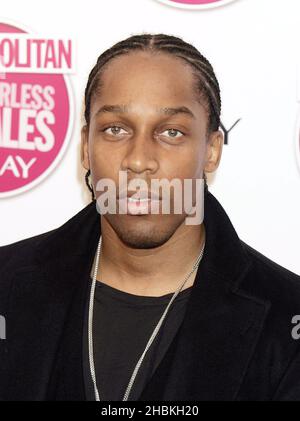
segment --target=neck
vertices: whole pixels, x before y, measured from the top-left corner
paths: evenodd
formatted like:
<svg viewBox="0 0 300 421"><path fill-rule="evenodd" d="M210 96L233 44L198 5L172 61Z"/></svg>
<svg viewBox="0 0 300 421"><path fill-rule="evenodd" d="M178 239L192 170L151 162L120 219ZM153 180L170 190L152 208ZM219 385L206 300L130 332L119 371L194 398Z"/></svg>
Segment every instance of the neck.
<svg viewBox="0 0 300 421"><path fill-rule="evenodd" d="M191 271L203 246L205 239L205 228L203 223L200 225L191 225L181 224L168 241L161 246L151 249L134 249L124 244L119 238L108 222L102 216L101 225L101 233L102 237L101 252L97 275L97 280L122 291L136 295L151 296L159 296L171 293L181 286L185 278ZM193 285L197 271L197 267L181 289L183 290ZM94 267L91 271L93 275Z"/></svg>

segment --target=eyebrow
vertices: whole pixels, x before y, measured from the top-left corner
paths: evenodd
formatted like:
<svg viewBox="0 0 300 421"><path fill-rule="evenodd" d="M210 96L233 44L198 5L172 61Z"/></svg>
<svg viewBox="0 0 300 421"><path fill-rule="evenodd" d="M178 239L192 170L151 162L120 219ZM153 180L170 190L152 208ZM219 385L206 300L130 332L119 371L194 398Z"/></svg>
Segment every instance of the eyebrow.
<svg viewBox="0 0 300 421"><path fill-rule="evenodd" d="M102 113L124 113L128 112L128 107L125 105L102 105L104 106L100 107L96 114L97 115L98 115Z"/></svg>
<svg viewBox="0 0 300 421"><path fill-rule="evenodd" d="M178 107L167 107L157 108L157 113L162 113L166 115L171 115L184 114L190 116L190 117L195 119L195 115L193 113L188 107L184 106L180 106ZM128 113L130 108L126 105L108 105L106 104L99 108L100 109L96 112L96 116L97 115L104 113Z"/></svg>

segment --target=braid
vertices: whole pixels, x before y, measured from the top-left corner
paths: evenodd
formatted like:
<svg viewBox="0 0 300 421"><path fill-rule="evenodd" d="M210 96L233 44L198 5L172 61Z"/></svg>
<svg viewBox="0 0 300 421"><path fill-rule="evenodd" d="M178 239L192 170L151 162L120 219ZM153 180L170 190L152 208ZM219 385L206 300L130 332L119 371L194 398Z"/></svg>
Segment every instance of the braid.
<svg viewBox="0 0 300 421"><path fill-rule="evenodd" d="M88 188L92 194L92 201L96 200L95 199L94 191L93 190L92 186L89 182L89 175L91 174L90 169L86 172L85 177L85 181Z"/></svg>
<svg viewBox="0 0 300 421"><path fill-rule="evenodd" d="M203 100L208 109L209 118L207 130L209 134L212 131L218 130L221 123L220 119L221 107L220 87L212 66L208 60L192 45L180 38L175 36L163 34L145 34L133 35L117 43L105 51L99 56L95 65L89 75L87 84L85 90L85 110L84 114L87 125L90 123L90 114L91 100L94 94L97 93L101 86L101 75L107 63L115 57L126 54L136 50L152 52L162 52L170 54L183 60L192 68L196 83L197 96L199 100ZM90 169L86 175L86 183L89 189L92 193L92 201L95 198L93 190L89 183L88 178L90 174ZM205 174L204 173L205 192L207 192L208 188Z"/></svg>
<svg viewBox="0 0 300 421"><path fill-rule="evenodd" d="M192 68L197 81L197 91L199 98L204 99L209 109L209 117L208 132L218 130L220 124L221 104L220 89L219 84L214 72L213 68L210 63L194 46L175 36L162 34L142 34L140 35L134 35L117 43L99 56L95 66L90 73L85 91L85 119L87 124L89 124L90 114L91 97L101 85L100 81L100 77L106 63L115 57L137 50L155 52L163 52L171 54L187 62Z"/></svg>

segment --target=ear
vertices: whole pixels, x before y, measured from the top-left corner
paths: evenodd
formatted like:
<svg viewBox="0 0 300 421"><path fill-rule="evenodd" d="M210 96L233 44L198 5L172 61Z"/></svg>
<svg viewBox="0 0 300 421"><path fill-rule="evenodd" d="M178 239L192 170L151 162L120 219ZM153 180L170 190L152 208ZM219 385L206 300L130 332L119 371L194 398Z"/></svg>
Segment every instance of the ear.
<svg viewBox="0 0 300 421"><path fill-rule="evenodd" d="M205 162L204 171L210 173L210 172L214 172L217 168L219 164L221 158L224 139L223 133L219 130L211 133L208 140L206 150L206 157Z"/></svg>
<svg viewBox="0 0 300 421"><path fill-rule="evenodd" d="M86 170L89 170L90 168L89 162L88 145L88 126L86 125L82 127L81 132L81 162L83 166Z"/></svg>

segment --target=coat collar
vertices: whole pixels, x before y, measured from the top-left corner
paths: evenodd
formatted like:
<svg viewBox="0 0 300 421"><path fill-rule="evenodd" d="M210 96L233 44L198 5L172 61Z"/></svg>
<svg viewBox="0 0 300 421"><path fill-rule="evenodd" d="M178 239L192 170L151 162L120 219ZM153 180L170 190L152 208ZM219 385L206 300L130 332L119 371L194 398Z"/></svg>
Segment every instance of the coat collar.
<svg viewBox="0 0 300 421"><path fill-rule="evenodd" d="M235 230L222 206L209 191L204 202L204 221L206 232L206 241L204 254L198 269L183 321L167 352L141 395L140 400L231 400L236 397L268 310L268 304L256 297L247 295L240 287L241 281L250 276L252 264ZM10 367L16 375L12 376L6 393L16 399L46 399L85 400L82 368L82 335L84 310L88 294L87 281L93 262L101 230L100 217L93 201L61 227L40 238L36 245L35 264L20 269L16 273L11 293L8 317L12 338L9 342Z"/></svg>

